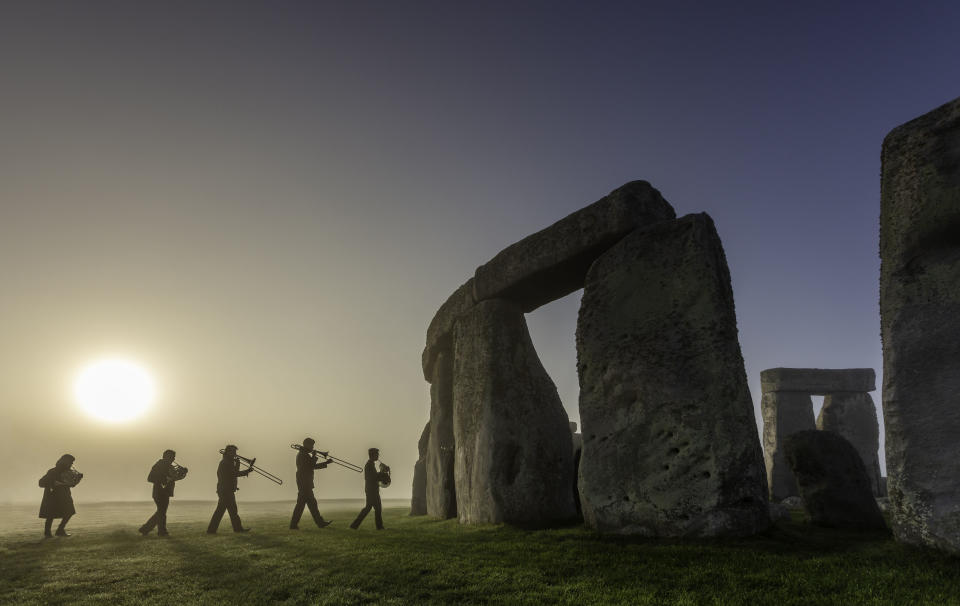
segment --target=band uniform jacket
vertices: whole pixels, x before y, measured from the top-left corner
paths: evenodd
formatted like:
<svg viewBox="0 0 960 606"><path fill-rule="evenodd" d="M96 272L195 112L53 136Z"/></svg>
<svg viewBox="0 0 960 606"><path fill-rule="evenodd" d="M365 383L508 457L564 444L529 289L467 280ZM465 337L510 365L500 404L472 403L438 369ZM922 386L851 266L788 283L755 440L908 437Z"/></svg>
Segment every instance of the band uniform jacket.
<svg viewBox="0 0 960 606"><path fill-rule="evenodd" d="M175 481L168 480L172 463L161 458L153 466L148 476L147 481L153 484L153 498L157 498L165 495L170 497L174 497Z"/></svg>
<svg viewBox="0 0 960 606"><path fill-rule="evenodd" d="M296 479L298 491L302 492L307 491L312 491L314 488L314 470L326 468L327 462L318 463L316 458L303 450L297 454L296 461Z"/></svg>
<svg viewBox="0 0 960 606"><path fill-rule="evenodd" d="M379 493L379 474L375 465L375 461L371 460L368 460L364 467L365 493Z"/></svg>
<svg viewBox="0 0 960 606"><path fill-rule="evenodd" d="M222 459L218 466L217 475L218 481L216 490L217 494L231 494L238 490L237 481L237 477L246 476L250 473L249 469L242 471L239 470L239 463L232 460Z"/></svg>
<svg viewBox="0 0 960 606"><path fill-rule="evenodd" d="M56 484L62 471L54 467L49 470L39 481L39 487L45 488L39 512L39 518L63 518L76 514L70 486Z"/></svg>

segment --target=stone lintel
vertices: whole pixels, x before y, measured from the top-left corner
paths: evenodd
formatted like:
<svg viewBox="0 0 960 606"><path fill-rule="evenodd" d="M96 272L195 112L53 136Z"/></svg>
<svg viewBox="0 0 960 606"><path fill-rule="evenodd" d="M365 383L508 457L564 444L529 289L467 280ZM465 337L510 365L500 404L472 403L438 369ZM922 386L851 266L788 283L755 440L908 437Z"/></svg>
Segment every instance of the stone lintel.
<svg viewBox="0 0 960 606"><path fill-rule="evenodd" d="M433 318L428 328L426 338L426 345L422 355L422 366L425 379L430 383L433 377L433 366L438 352L445 349L453 351L450 337L456 319L474 306L475 302L473 294L473 277L455 290L441 306Z"/></svg>
<svg viewBox="0 0 960 606"><path fill-rule="evenodd" d="M632 230L658 222L675 218L675 211L659 192L646 181L632 181L620 187L598 201L565 217L551 226L533 234L506 248L485 264L477 268L474 278L474 294L476 301L498 298L514 301L525 313L582 288L587 271L594 260Z"/></svg>
<svg viewBox="0 0 960 606"><path fill-rule="evenodd" d="M802 392L812 395L826 395L842 392L867 392L876 390L875 370L869 368L835 369L795 368L773 368L761 371L761 392L788 391Z"/></svg>

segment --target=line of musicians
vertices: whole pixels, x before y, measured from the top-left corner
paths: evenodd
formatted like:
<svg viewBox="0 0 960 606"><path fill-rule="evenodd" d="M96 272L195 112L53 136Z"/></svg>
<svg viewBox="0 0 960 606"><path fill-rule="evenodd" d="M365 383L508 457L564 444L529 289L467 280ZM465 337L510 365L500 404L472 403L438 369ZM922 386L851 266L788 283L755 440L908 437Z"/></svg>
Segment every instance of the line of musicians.
<svg viewBox="0 0 960 606"><path fill-rule="evenodd" d="M38 482L44 490L39 517L45 520L44 537L71 536L64 528L75 513L71 490L84 476L73 468L75 457L66 453ZM216 534L224 513L229 513L233 532L250 532L243 526L239 516L235 493L238 489L237 479L255 472L279 484L283 481L255 465L256 460L239 456L237 446L229 444L221 451L222 457L217 470L217 487L218 503L206 531L209 534ZM290 445L299 451L296 456L296 476L298 495L289 526L290 530L297 530L304 508L308 508L315 523L320 529L332 524L320 514L314 492L314 472L333 463L361 472L360 467L314 449L315 441L307 436L300 445ZM152 484L152 497L156 505L156 512L137 530L146 537L156 528L160 537L169 536L166 521L170 498L174 496L176 482L186 477L188 469L175 463L176 451L167 449L149 471L147 481ZM376 466L379 456L378 448L369 448L368 453L369 458L363 468L366 504L349 527L357 529L372 508L375 512L375 523L378 530L383 530L382 509L379 489L390 485L390 469L381 463L379 471ZM62 519L54 535L52 527L54 519ZM247 469L240 469L245 462Z"/></svg>

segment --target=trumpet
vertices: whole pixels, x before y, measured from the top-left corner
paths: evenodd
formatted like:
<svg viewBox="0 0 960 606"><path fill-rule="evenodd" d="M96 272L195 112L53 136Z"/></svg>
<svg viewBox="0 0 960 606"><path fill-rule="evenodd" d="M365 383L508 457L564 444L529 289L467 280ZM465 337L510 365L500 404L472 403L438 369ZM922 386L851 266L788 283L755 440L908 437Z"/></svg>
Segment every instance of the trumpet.
<svg viewBox="0 0 960 606"><path fill-rule="evenodd" d="M391 482L390 467L380 461L379 471L377 475L380 487L385 488L390 486Z"/></svg>
<svg viewBox="0 0 960 606"><path fill-rule="evenodd" d="M361 473L363 472L363 468L355 464L329 455L329 451L309 450L309 451L303 446L299 444L291 444L290 447L296 450L302 451L315 456L318 455L328 459L328 462L331 462L356 472Z"/></svg>
<svg viewBox="0 0 960 606"><path fill-rule="evenodd" d="M60 473L59 481L64 484L70 487L74 487L80 482L83 477L83 474L74 468L72 467Z"/></svg>
<svg viewBox="0 0 960 606"><path fill-rule="evenodd" d="M168 484L176 481L183 480L186 476L188 472L188 468L182 466L175 463L171 463L166 480Z"/></svg>
<svg viewBox="0 0 960 606"><path fill-rule="evenodd" d="M254 465L256 458L251 459L235 454L234 457L237 460L247 464L250 470L255 472L273 482L279 485L283 483L282 479L275 475L259 467ZM225 449L220 449L219 453L224 454Z"/></svg>

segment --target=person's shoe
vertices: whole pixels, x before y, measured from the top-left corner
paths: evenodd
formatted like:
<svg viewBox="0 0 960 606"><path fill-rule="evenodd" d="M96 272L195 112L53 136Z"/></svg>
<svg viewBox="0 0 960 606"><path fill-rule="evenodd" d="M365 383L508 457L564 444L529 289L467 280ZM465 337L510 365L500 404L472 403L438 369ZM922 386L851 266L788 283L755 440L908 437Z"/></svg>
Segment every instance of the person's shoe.
<svg viewBox="0 0 960 606"><path fill-rule="evenodd" d="M351 529L358 530L359 527L360 526L351 524L350 527Z"/></svg>
<svg viewBox="0 0 960 606"><path fill-rule="evenodd" d="M170 536L169 532L165 531L163 531L158 533L158 536L163 537L168 537Z"/></svg>
<svg viewBox="0 0 960 606"><path fill-rule="evenodd" d="M64 529L58 529L55 534L56 536L61 537L66 537L73 536L69 533L67 533Z"/></svg>
<svg viewBox="0 0 960 606"><path fill-rule="evenodd" d="M299 530L298 526L292 525L288 527L290 528L288 529L293 530Z"/></svg>
<svg viewBox="0 0 960 606"><path fill-rule="evenodd" d="M151 532L150 530L145 528L146 527L139 527L138 531L141 535L146 536Z"/></svg>
<svg viewBox="0 0 960 606"><path fill-rule="evenodd" d="M47 531L44 534L44 538L47 539L53 538L54 535L51 532Z"/></svg>
<svg viewBox="0 0 960 606"><path fill-rule="evenodd" d="M328 526L333 522L329 520L323 520L317 524L319 528L324 528Z"/></svg>
<svg viewBox="0 0 960 606"><path fill-rule="evenodd" d="M240 528L238 529L234 529L234 532L241 533L250 532L251 529L249 528Z"/></svg>
<svg viewBox="0 0 960 606"><path fill-rule="evenodd" d="M208 530L207 529L206 534L211 535L216 535L218 531L214 530Z"/></svg>
<svg viewBox="0 0 960 606"><path fill-rule="evenodd" d="M385 528L381 526L382 527L378 527L375 529L380 530L385 530Z"/></svg>

